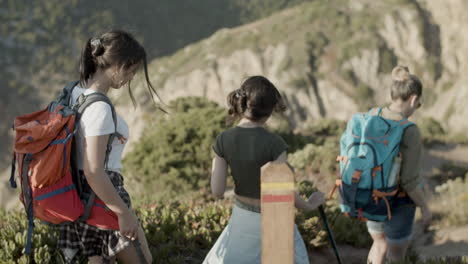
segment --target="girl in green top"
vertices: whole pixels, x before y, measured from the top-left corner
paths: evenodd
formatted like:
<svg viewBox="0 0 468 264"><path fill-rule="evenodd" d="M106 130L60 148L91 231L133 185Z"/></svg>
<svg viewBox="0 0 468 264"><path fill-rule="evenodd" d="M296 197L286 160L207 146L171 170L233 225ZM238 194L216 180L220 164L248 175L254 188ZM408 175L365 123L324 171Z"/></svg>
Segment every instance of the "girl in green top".
<svg viewBox="0 0 468 264"><path fill-rule="evenodd" d="M238 125L221 133L217 138L213 148L215 155L213 162L211 181L211 188L214 196L222 198L226 188L227 169L230 168L235 183L235 203L229 223L202 263L206 264L231 263L240 264L244 263L248 264L261 263L261 232L260 201L260 170L263 165L269 162L287 162L287 145L281 137L265 129L265 123L274 111L283 112L286 108L280 94L274 85L267 79L261 76L254 76L249 78L242 84L241 88L228 94L229 116L241 119ZM296 207L306 210L313 210L325 201L323 193L317 192L312 194L308 201L304 201L296 192L295 203ZM303 240L295 226L295 263L309 263L307 252Z"/></svg>

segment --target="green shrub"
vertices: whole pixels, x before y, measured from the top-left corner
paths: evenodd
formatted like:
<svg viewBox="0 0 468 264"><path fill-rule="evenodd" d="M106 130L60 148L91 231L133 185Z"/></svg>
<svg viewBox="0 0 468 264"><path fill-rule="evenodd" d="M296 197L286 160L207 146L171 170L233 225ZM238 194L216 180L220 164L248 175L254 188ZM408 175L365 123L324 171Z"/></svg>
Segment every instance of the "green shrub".
<svg viewBox="0 0 468 264"><path fill-rule="evenodd" d="M157 119L154 124L147 126L140 141L136 143L132 152L127 155L124 161L125 174L132 175L135 180L139 181L147 200L171 199L177 196L181 197L201 188L208 186L212 156L212 146L217 135L228 127L226 123L226 111L215 103L203 98L189 97L187 98L180 98L172 102L169 109L171 114Z"/></svg>
<svg viewBox="0 0 468 264"><path fill-rule="evenodd" d="M420 130L422 138L423 143L427 146L431 146L435 144L468 144L468 138L466 134L461 132L455 133L445 130L443 125L432 117L427 117L421 119L416 123ZM448 110L453 109L452 105Z"/></svg>
<svg viewBox="0 0 468 264"><path fill-rule="evenodd" d="M436 143L443 142L446 135L446 132L443 127L438 121L431 117L427 117L422 119L417 122L417 125L420 131L423 141L424 144L429 145Z"/></svg>
<svg viewBox="0 0 468 264"><path fill-rule="evenodd" d="M205 256L229 221L231 204L228 200L223 202L189 203L182 204L177 202L155 204L137 209L137 213L141 221L144 230L154 259L161 263L201 263ZM6 263L26 263L26 256L21 255L24 249L26 222L25 214L15 212L1 215L0 220L1 226L4 231L0 235L2 246L0 250L0 263ZM52 228L36 223L36 231L34 235L34 240L32 256L36 263L62 263L56 245L57 234ZM304 214L299 212L296 218L298 226L309 247L327 246L327 238L317 214ZM354 237L363 230L358 229L351 233L345 229L350 227L338 228L336 224L341 224L333 215L333 211L326 209L337 241L342 242L347 241L354 245L362 245L358 237Z"/></svg>
<svg viewBox="0 0 468 264"><path fill-rule="evenodd" d="M333 137L340 137L346 128L346 122L334 119L322 119L311 123L305 128L303 133L311 137L315 138L314 144L320 144L324 143L326 138Z"/></svg>
<svg viewBox="0 0 468 264"><path fill-rule="evenodd" d="M300 131L295 132L291 131L286 127L275 129L272 131L278 134L287 142L289 147L288 152L290 153L294 153L303 149L307 144L322 145L328 142L338 142L342 134L346 127L346 122L333 119L321 119L307 124L305 128Z"/></svg>
<svg viewBox="0 0 468 264"><path fill-rule="evenodd" d="M334 139L329 139L322 145L309 144L305 146L302 150L297 151L289 155L288 161L296 170L297 168L299 174L311 172L314 173L328 174L333 175L337 169L337 165L336 158L340 151L338 142Z"/></svg>
<svg viewBox="0 0 468 264"><path fill-rule="evenodd" d="M229 221L232 200L214 201L203 192L199 192L191 201L186 203L174 202L158 202L137 208L136 211L146 235L155 263L201 263L207 253L213 245ZM47 263L54 264L63 263L56 248L57 232L52 228L36 222L36 227L33 239L33 252L31 256L34 261L27 261L27 257L23 255L25 243L27 222L24 212L8 212L0 211L0 227L2 231L0 235L0 263ZM344 216L339 210L335 202L329 200L325 207L327 218L335 238L338 243L350 245L356 247L370 247L371 239L363 222ZM328 238L317 210L306 213L299 210L296 215L296 223L308 248L312 248L329 246ZM298 189L304 199L317 190L311 182L303 181L298 184ZM439 260L422 262L403 262L406 263L437 264ZM412 256L412 260L417 260L417 256ZM456 264L465 262L446 262ZM85 259L79 263L86 263Z"/></svg>
<svg viewBox="0 0 468 264"><path fill-rule="evenodd" d="M176 202L165 204L156 204L143 208L138 208L137 212L146 235L155 263L201 263L204 257L222 231L229 219L230 209L227 202L213 202L194 204L181 204ZM2 231L0 235L0 263L30 263L27 256L23 255L26 238L27 223L25 214L17 212L0 212L0 227ZM36 226L33 239L33 250L31 257L32 263L64 263L56 247L57 243L57 233L54 228L36 222ZM85 259L80 263L86 263Z"/></svg>
<svg viewBox="0 0 468 264"><path fill-rule="evenodd" d="M436 187L437 199L436 198L433 206L434 210L440 213L444 216L441 221L444 225L449 226L460 225L460 226L468 224L468 193L466 192L468 189L468 183L467 174L463 180L461 177L459 177L453 180L449 180L445 183Z"/></svg>
<svg viewBox="0 0 468 264"><path fill-rule="evenodd" d="M358 247L369 247L372 241L370 236L367 232L367 228L365 223L348 217L342 214L336 201L328 201L324 208L326 216L335 239L338 243L342 243ZM329 240L324 225L317 209L311 212L298 211L296 215L296 223L301 234L306 244L310 248L317 247L328 246ZM298 184L298 189L305 200L313 192L317 190L310 181L303 181Z"/></svg>
<svg viewBox="0 0 468 264"><path fill-rule="evenodd" d="M139 213L150 247L154 259L162 263L201 263L205 256L227 224L230 216L230 207L227 202L213 202L205 204L182 204L175 202L175 203L155 205L148 209L140 209Z"/></svg>
<svg viewBox="0 0 468 264"><path fill-rule="evenodd" d="M34 263L61 263L59 254L56 250L57 238L57 232L52 228L42 225L37 222L35 227L32 241L33 243L33 249L30 260L24 253L24 248L26 244L26 239L28 224L24 213L13 212L7 213L0 209L0 228L2 231L0 234L0 263L31 263L31 261Z"/></svg>

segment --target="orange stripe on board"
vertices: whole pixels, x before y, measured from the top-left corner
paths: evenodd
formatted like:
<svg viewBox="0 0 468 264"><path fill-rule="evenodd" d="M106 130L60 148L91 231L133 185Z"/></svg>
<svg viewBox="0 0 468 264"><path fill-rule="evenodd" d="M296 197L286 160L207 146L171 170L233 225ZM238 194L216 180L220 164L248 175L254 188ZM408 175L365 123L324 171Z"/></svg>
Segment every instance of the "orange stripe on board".
<svg viewBox="0 0 468 264"><path fill-rule="evenodd" d="M268 203L285 202L290 202L294 201L294 194L280 195L264 194L266 195L262 195L261 200L262 203Z"/></svg>

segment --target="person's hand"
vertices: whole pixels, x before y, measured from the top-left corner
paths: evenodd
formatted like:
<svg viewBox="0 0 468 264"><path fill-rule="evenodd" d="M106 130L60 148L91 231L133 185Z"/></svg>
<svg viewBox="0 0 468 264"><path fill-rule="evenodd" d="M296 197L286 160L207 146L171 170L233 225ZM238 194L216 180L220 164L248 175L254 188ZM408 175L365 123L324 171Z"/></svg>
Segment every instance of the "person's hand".
<svg viewBox="0 0 468 264"><path fill-rule="evenodd" d="M121 235L130 239L133 240L137 239L138 233L139 223L137 218L133 211L134 210L128 209L122 214L118 216L118 221Z"/></svg>
<svg viewBox="0 0 468 264"><path fill-rule="evenodd" d="M432 213L428 207L426 206L422 207L421 208L422 220L422 224L425 230L430 224L432 219Z"/></svg>
<svg viewBox="0 0 468 264"><path fill-rule="evenodd" d="M325 203L325 196L323 192L318 191L313 193L312 193L308 200L309 208L311 210L316 209L316 208L324 203Z"/></svg>

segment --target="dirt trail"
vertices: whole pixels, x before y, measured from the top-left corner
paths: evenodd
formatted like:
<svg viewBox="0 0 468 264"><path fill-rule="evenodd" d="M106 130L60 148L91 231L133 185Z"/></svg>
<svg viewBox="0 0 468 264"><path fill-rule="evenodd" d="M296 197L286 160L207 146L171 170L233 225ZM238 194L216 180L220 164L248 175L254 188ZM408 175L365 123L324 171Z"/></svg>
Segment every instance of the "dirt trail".
<svg viewBox="0 0 468 264"><path fill-rule="evenodd" d="M448 163L463 167L468 167L468 146L465 146L453 144L448 144L446 145L436 145L430 148L426 148L423 153L422 173L425 177L430 176L433 169L440 168L443 164Z"/></svg>

